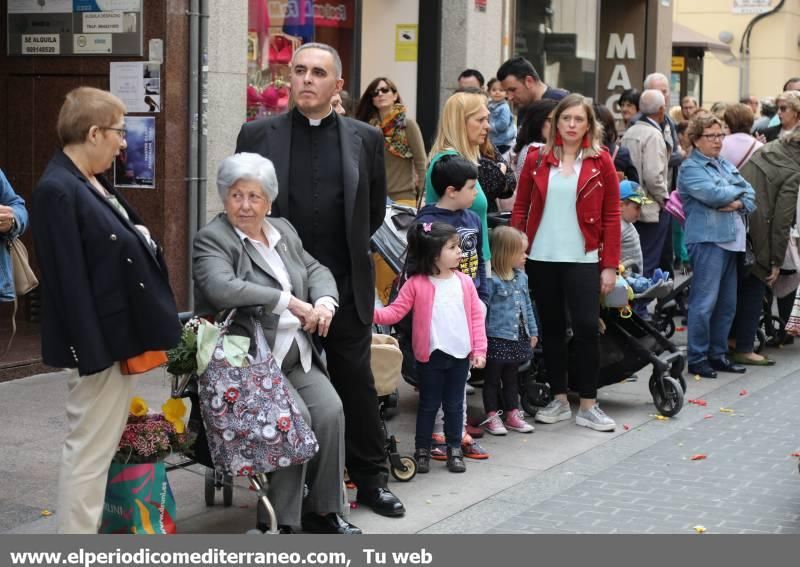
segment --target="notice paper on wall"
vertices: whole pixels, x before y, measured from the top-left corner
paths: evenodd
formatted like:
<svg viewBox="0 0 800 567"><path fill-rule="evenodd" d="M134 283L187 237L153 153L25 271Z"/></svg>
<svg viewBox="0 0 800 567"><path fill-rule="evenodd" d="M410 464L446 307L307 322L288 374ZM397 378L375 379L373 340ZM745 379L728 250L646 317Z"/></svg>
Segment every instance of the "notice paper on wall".
<svg viewBox="0 0 800 567"><path fill-rule="evenodd" d="M124 102L129 113L151 112L155 113L160 112L160 64L151 62L111 62L110 67L110 91Z"/></svg>
<svg viewBox="0 0 800 567"><path fill-rule="evenodd" d="M127 148L121 152L115 161L114 172L114 183L115 187L140 188L155 188L155 144L156 122L154 116L126 116L125 121Z"/></svg>

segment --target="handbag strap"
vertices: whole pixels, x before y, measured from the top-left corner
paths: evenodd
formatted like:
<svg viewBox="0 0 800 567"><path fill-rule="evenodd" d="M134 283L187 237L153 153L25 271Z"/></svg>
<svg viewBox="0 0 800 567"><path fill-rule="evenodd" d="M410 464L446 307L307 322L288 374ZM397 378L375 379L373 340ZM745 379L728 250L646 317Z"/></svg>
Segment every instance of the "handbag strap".
<svg viewBox="0 0 800 567"><path fill-rule="evenodd" d="M743 164L749 158L754 147L757 141L755 138L754 138L750 146L747 151L741 159L736 165L736 169L738 170Z"/></svg>
<svg viewBox="0 0 800 567"><path fill-rule="evenodd" d="M256 362L262 362L266 360L267 356L270 351L261 323L259 319L251 316L251 323L252 323L255 335L256 347Z"/></svg>
<svg viewBox="0 0 800 567"><path fill-rule="evenodd" d="M220 340L225 335L226 335L235 317L237 312L237 308L232 308L231 310L225 319L221 327L220 334Z"/></svg>
<svg viewBox="0 0 800 567"><path fill-rule="evenodd" d="M15 297L13 301L12 324L12 332L5 349L0 355L0 359L4 358L9 352L13 342L17 329L15 320L18 306L17 298Z"/></svg>

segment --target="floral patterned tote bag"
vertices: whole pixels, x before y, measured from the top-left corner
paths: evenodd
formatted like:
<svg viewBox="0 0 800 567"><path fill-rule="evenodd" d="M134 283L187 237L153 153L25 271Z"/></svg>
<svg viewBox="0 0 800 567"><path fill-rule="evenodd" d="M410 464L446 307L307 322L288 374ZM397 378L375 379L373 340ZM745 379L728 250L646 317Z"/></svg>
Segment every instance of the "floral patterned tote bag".
<svg viewBox="0 0 800 567"><path fill-rule="evenodd" d="M226 359L223 340L236 314L235 308L225 320L213 354L207 368L198 378L200 407L213 463L216 469L226 474L241 476L270 472L283 468L304 463L312 458L318 451L318 443L313 432L302 416L283 375L266 341L260 322L253 317L257 353L254 361L245 360L242 366L234 366Z"/></svg>

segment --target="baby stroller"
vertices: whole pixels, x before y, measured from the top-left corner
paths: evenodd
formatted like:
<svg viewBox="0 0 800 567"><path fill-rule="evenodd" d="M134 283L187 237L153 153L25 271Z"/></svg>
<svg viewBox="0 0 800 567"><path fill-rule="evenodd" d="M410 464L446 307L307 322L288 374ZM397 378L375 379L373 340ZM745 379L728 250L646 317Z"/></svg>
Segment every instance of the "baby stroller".
<svg viewBox="0 0 800 567"><path fill-rule="evenodd" d="M652 365L653 370L649 379L649 389L656 407L661 414L667 417L677 415L683 407L686 383L683 377L685 358L675 345L661 334L657 329L630 309L602 308L601 319L604 327L599 340L600 349L598 387L607 386L625 381L647 365ZM535 357L529 375L521 389L523 409L532 416L551 399L546 370L541 357ZM580 355L575 349L569 348L569 377L577 374L577 359Z"/></svg>
<svg viewBox="0 0 800 567"><path fill-rule="evenodd" d="M371 357L371 367L378 396L380 417L386 443L385 449L392 476L398 481L407 482L413 479L417 472L417 463L412 456L398 454L397 441L394 435L390 435L387 427L388 412L397 407L399 398L397 394L397 387L400 379L403 356L397 340L386 334L375 333L372 338Z"/></svg>

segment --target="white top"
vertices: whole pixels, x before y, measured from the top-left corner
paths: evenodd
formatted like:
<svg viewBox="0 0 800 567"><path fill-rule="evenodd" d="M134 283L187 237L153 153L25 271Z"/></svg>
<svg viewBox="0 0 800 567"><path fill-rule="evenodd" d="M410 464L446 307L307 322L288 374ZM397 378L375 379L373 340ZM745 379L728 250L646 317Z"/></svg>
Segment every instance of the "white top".
<svg viewBox="0 0 800 567"><path fill-rule="evenodd" d="M585 239L579 225L577 214L577 202L578 180L582 165L582 155L578 155L571 172L564 170L562 161L557 168L550 168L547 194L542 217L530 250L529 259L536 261L579 263L595 263L599 261L599 255L597 250L585 252Z"/></svg>
<svg viewBox="0 0 800 567"><path fill-rule="evenodd" d="M280 367L292 344L296 340L299 349L301 366L306 373L311 369L311 345L300 323L299 319L288 310L288 305L292 296L292 287L288 272L285 265L277 252L276 247L281 238L280 232L264 220L262 231L270 245L266 245L259 241L249 238L245 233L234 227L237 234L243 241L248 240L272 270L282 288L281 297L272 312L280 316L276 332L275 343L272 349L276 362ZM334 312L336 307L336 301L331 297L322 297L315 302L315 306L324 305Z"/></svg>
<svg viewBox="0 0 800 567"><path fill-rule="evenodd" d="M452 273L449 278L428 277L434 286L434 303L433 307L430 334L430 352L438 350L456 358L462 359L467 358L471 351L471 347L467 317L465 311L462 285L459 279Z"/></svg>

